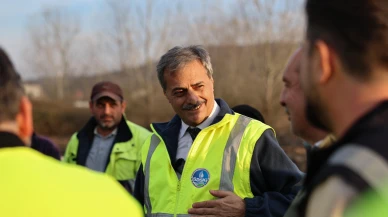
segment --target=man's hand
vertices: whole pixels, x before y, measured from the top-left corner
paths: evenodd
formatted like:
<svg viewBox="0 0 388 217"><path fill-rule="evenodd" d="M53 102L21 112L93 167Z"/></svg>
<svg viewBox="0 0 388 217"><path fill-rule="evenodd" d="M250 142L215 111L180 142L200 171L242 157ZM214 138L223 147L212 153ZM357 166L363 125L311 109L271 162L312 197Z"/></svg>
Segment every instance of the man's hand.
<svg viewBox="0 0 388 217"><path fill-rule="evenodd" d="M211 194L219 199L200 202L195 203L191 206L194 208L188 209L188 213L192 215L203 216L209 216L216 217L214 216L225 217L243 217L245 214L245 201L238 196L232 192L228 191L214 190L210 190Z"/></svg>

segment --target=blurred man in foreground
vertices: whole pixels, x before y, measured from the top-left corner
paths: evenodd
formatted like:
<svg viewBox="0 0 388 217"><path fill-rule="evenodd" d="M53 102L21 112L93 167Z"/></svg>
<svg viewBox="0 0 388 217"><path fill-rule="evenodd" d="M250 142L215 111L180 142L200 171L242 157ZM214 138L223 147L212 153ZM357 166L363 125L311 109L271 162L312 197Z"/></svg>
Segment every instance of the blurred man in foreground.
<svg viewBox="0 0 388 217"><path fill-rule="evenodd" d="M388 7L388 1L368 0L356 0L352 1L338 0L334 1L320 0L307 0L306 4L307 24L307 30L305 38L300 77L302 88L306 97L306 117L316 127L333 133L338 140L333 145L312 153L305 180L306 198L298 206L300 216L343 216L347 211L349 206L356 203L367 191L372 190L381 198L380 211L387 209L388 194L386 190L388 175L388 153L387 149L388 133ZM364 214L369 217L369 212Z"/></svg>
<svg viewBox="0 0 388 217"><path fill-rule="evenodd" d="M43 216L67 217L72 216L80 217L89 216L99 217L112 216L142 216L141 208L134 199L130 197L120 185L108 176L88 171L81 167L66 165L50 157L44 155L28 147L31 142L31 136L33 132L32 121L32 107L30 102L24 94L21 79L10 60L4 51L0 48L0 172L1 176L0 183L0 216L16 216L20 217Z"/></svg>

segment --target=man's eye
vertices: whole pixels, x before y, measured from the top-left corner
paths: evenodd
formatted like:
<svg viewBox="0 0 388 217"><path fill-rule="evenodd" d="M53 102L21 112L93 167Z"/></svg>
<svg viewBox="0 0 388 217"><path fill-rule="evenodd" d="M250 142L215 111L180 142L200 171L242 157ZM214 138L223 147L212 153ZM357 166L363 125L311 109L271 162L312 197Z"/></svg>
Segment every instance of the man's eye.
<svg viewBox="0 0 388 217"><path fill-rule="evenodd" d="M172 94L175 96L182 96L184 93L184 91L176 91Z"/></svg>

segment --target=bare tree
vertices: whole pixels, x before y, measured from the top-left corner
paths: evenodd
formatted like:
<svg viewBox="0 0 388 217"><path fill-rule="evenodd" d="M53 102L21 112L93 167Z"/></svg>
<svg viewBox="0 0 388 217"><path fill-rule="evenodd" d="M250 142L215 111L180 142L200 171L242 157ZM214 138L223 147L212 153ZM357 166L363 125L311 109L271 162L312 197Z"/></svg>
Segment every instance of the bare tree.
<svg viewBox="0 0 388 217"><path fill-rule="evenodd" d="M280 107L278 102L279 100L279 95L283 85L281 79L281 73L288 58L291 53L296 47L301 36L303 26L298 20L298 16L301 17L301 1L291 0L274 0L270 1L260 0L242 0L241 9L245 31L240 32L250 33L243 35L247 43L252 43L261 44L257 48L252 54L257 60L261 59L260 64L257 69L257 72L260 73L262 90L257 93L261 102L261 107L263 111L270 119L273 124L277 125Z"/></svg>
<svg viewBox="0 0 388 217"><path fill-rule="evenodd" d="M172 45L174 41L169 37L172 27L172 20L174 4L166 8L162 12L157 10L166 2L151 0L147 0L143 2L112 0L107 0L108 8L107 21L108 30L103 33L108 42L108 49L113 52L119 61L118 67L119 71L130 76L130 81L126 82L132 84L127 91L131 92L131 100L135 103L140 104L147 115L145 123L151 123L154 106L155 96L157 81L155 66L155 62L162 52L163 52Z"/></svg>
<svg viewBox="0 0 388 217"><path fill-rule="evenodd" d="M72 55L74 54L72 50L80 32L79 22L64 11L54 8L44 10L33 18L33 22L29 23L28 30L30 41L30 46L27 51L29 55L27 57L33 71L51 77L55 77L56 87L56 95L58 99L63 99L66 86L66 80L76 67L73 63Z"/></svg>
<svg viewBox="0 0 388 217"><path fill-rule="evenodd" d="M139 85L145 89L144 104L144 108L148 115L146 119L146 123L151 123L153 118L152 115L155 109L154 103L155 99L157 80L155 66L155 62L162 52L167 49L174 42L167 40L171 29L170 25L172 16L171 8L167 8L163 17L161 18L156 17L158 13L155 0L147 0L143 10L139 7L138 11L138 19L140 26L139 39L140 39L143 52L143 58L145 66L143 71L137 71L136 74ZM160 20L160 22L155 22L156 18Z"/></svg>
<svg viewBox="0 0 388 217"><path fill-rule="evenodd" d="M133 20L131 16L131 8L132 6L130 1L112 0L106 0L107 9L106 20L105 20L107 27L103 34L108 42L107 47L110 53L113 53L113 57L117 60L112 62L118 61L118 70L123 73L128 73L129 68L133 67L133 63L139 60L135 60L136 56L132 55L135 51L134 46L134 31Z"/></svg>

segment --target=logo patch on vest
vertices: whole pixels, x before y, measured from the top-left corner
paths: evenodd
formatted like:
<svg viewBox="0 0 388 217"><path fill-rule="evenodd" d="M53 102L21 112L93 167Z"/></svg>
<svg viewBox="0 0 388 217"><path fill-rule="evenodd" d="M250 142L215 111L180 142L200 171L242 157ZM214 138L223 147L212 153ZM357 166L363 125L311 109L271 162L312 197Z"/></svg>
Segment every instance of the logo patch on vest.
<svg viewBox="0 0 388 217"><path fill-rule="evenodd" d="M207 170L203 168L199 168L194 171L191 177L192 184L196 187L199 188L203 187L209 182L210 178L210 174Z"/></svg>

